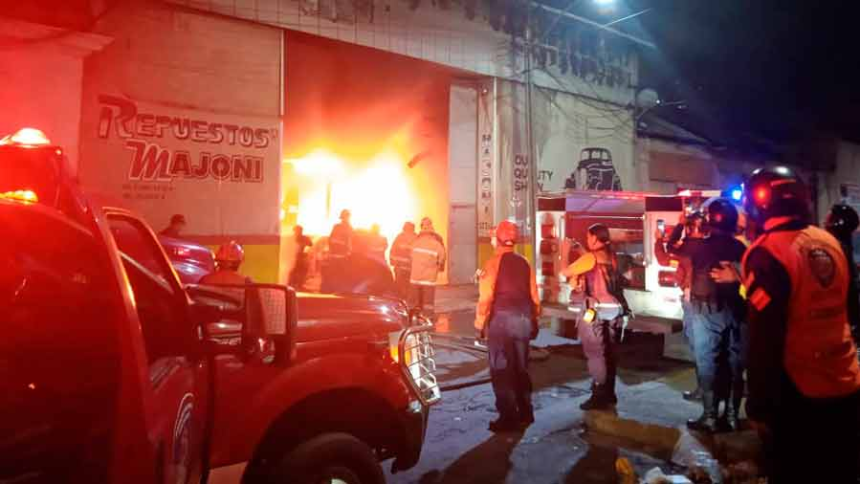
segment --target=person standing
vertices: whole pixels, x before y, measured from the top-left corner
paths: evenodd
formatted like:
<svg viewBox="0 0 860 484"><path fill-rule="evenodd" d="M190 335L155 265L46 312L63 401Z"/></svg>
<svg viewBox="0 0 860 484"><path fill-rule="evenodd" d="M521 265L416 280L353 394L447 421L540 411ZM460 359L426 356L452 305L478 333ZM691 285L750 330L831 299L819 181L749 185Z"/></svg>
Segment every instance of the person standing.
<svg viewBox="0 0 860 484"><path fill-rule="evenodd" d="M855 343L860 341L860 295L858 295L858 274L856 262L854 258L853 236L860 223L860 218L853 208L845 204L835 204L827 218L825 225L828 232L835 237L840 244L847 260L849 273L849 283L847 309L849 321L855 336Z"/></svg>
<svg viewBox="0 0 860 484"><path fill-rule="evenodd" d="M367 245L367 252L369 257L374 260L381 262L386 266L388 265L386 258L386 252L388 248L388 241L385 236L381 235L380 230L380 226L374 223L371 227Z"/></svg>
<svg viewBox="0 0 860 484"><path fill-rule="evenodd" d="M743 279L749 304L750 337L749 392L746 408L748 417L763 438L772 484L801 482L856 483L858 478L858 402L860 398L860 374L855 345L851 337L846 304L850 273L839 242L829 233L808 223L811 202L809 192L802 180L788 167L756 169L744 185L744 203L747 211L763 232L746 252L743 262Z"/></svg>
<svg viewBox="0 0 860 484"><path fill-rule="evenodd" d="M294 263L293 268L290 273L289 285L298 290L303 287L308 272L309 264L307 251L313 244L310 238L303 234L303 227L300 225L296 225L293 230L294 234L293 246L294 252Z"/></svg>
<svg viewBox="0 0 860 484"><path fill-rule="evenodd" d="M584 278L586 309L578 322L578 335L587 359L588 370L593 379L591 397L579 406L584 410L608 409L618 401L615 392L616 366L614 346L621 320L626 310L621 294L622 288L617 259L612 249L608 226L598 223L589 227L586 238L587 252L562 271L562 276L577 279Z"/></svg>
<svg viewBox="0 0 860 484"><path fill-rule="evenodd" d="M540 305L537 289L535 272L526 259L514 252L514 246L518 237L516 225L509 221L502 221L495 231L496 248L494 256L485 263L479 283L479 297L476 314L475 325L479 338L488 340L490 374L499 418L489 424L489 430L496 432L516 430L535 421L531 401L532 385L528 370L529 341L537 336Z"/></svg>
<svg viewBox="0 0 860 484"><path fill-rule="evenodd" d="M171 218L168 226L160 232L160 235L173 238L177 238L181 237L181 234L187 225L185 216L181 214L174 214Z"/></svg>
<svg viewBox="0 0 860 484"><path fill-rule="evenodd" d="M412 286L414 302L422 313L425 306L429 306L431 311L434 306L435 298L435 288L439 274L445 268L446 256L444 244L440 235L435 232L430 218L426 217L421 220L421 231L412 245L411 254L412 262L410 276L410 282Z"/></svg>
<svg viewBox="0 0 860 484"><path fill-rule="evenodd" d="M691 354L692 354L696 363L695 328L690 300L690 293L692 282L692 255L701 250L704 239L703 227L704 217L700 211L696 211L687 217L682 211L678 224L674 228L666 243L658 232L655 247L655 255L661 265L669 266L672 258L677 261L676 278L678 284L682 291L682 318L684 334L687 340ZM691 391L683 391L682 398L689 401L702 401L702 390L699 384L699 377L698 366L696 366L696 388Z"/></svg>
<svg viewBox="0 0 860 484"><path fill-rule="evenodd" d="M392 245L390 253L390 260L394 270L396 287L401 298L405 299L408 298L412 260L411 257L412 245L417 237L415 230L415 225L411 222L406 222L403 226L402 231L395 239Z"/></svg>
<svg viewBox="0 0 860 484"><path fill-rule="evenodd" d="M328 240L329 248L329 256L333 259L344 259L348 257L352 251L353 237L354 230L350 223L351 215L350 210L342 210L340 214L340 222L333 227Z"/></svg>
<svg viewBox="0 0 860 484"><path fill-rule="evenodd" d="M739 413L744 391L744 347L746 326L743 321L744 302L740 294L740 283L735 280L726 282L716 280L712 272L734 264L739 264L746 249L743 243L735 238L739 213L732 203L724 199L716 199L707 206L706 225L709 234L702 246L692 257L691 307L693 315L694 335L699 381L702 392L703 412L699 418L689 420L686 425L693 430L714 433L719 430L719 404L721 399L726 399L726 422L733 431L739 428ZM723 362L728 362L727 386L729 392L719 392L718 379L720 367Z"/></svg>

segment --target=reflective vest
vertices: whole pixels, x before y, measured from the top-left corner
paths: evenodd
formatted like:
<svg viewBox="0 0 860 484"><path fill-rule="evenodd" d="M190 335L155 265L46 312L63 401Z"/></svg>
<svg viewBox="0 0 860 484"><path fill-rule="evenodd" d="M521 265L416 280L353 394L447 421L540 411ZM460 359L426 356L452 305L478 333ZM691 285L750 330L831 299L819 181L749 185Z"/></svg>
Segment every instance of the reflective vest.
<svg viewBox="0 0 860 484"><path fill-rule="evenodd" d="M411 255L412 260L410 278L411 284L426 285L436 285L439 272L444 268L446 258L444 246L439 235L433 232L422 232L412 244Z"/></svg>
<svg viewBox="0 0 860 484"><path fill-rule="evenodd" d="M783 364L790 378L805 396L815 398L828 398L848 395L860 389L860 373L855 346L849 328L846 305L848 285L848 267L838 243L828 232L813 226L801 230L768 232L753 244L744 256L744 280L755 278L754 274L746 274L746 259L754 248L760 247L768 251L788 272L791 282L791 289ZM765 294L756 295L756 291L748 295L751 301L757 298L770 297Z"/></svg>
<svg viewBox="0 0 860 484"><path fill-rule="evenodd" d="M411 269L411 247L417 236L415 233L404 232L399 234L395 239L390 252L390 259L393 266L398 269L407 271Z"/></svg>
<svg viewBox="0 0 860 484"><path fill-rule="evenodd" d="M509 247L498 247L493 257L486 262L482 271L479 283L479 298L476 310L476 317L474 325L476 329L481 330L485 327L492 311L496 294L496 284L498 279L502 258L506 253L513 253L513 248ZM541 311L540 300L538 294L534 269L529 266L530 271L529 280L529 296L533 305L534 314L531 316L538 316Z"/></svg>

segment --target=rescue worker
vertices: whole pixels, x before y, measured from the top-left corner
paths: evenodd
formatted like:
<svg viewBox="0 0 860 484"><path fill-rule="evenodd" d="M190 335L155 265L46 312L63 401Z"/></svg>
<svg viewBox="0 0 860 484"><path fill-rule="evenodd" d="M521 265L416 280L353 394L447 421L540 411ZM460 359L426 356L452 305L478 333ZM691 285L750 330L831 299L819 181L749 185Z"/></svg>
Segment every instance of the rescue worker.
<svg viewBox="0 0 860 484"><path fill-rule="evenodd" d="M372 259L382 262L386 267L388 264L386 258L386 252L388 248L388 241L384 236L380 234L380 226L374 223L371 227L367 248L368 256Z"/></svg>
<svg viewBox="0 0 860 484"><path fill-rule="evenodd" d="M619 275L617 259L612 249L609 230L606 225L598 223L588 227L586 239L587 252L562 271L562 276L575 279L584 278L586 308L578 323L578 335L587 359L588 370L593 379L591 398L579 405L582 410L606 409L618 402L615 392L616 366L614 346L621 320L626 311L623 301L621 279Z"/></svg>
<svg viewBox="0 0 860 484"><path fill-rule="evenodd" d="M434 306L435 298L435 288L439 274L445 268L446 254L442 237L434 231L432 222L430 218L426 217L421 220L421 231L412 245L411 254L412 262L410 276L410 281L413 291L413 303L423 312L425 306L429 306L431 311Z"/></svg>
<svg viewBox="0 0 860 484"><path fill-rule="evenodd" d="M676 279L679 287L682 291L682 318L684 334L695 363L696 359L693 313L690 303L690 291L692 283L692 256L701 249L704 239L703 225L704 219L703 213L697 210L688 216L682 212L678 223L673 229L665 244L659 234L655 246L655 255L661 265L669 266L673 257L676 262ZM696 388L691 391L684 391L681 397L688 401L702 401L702 390L699 384L698 371L698 366L696 366Z"/></svg>
<svg viewBox="0 0 860 484"><path fill-rule="evenodd" d="M826 228L839 242L848 262L849 278L849 284L847 308L849 321L855 336L855 343L860 341L860 301L858 293L858 279L857 266L854 257L853 236L860 223L857 212L847 204L837 204L832 207L825 224Z"/></svg>
<svg viewBox="0 0 860 484"><path fill-rule="evenodd" d="M300 225L296 225L293 230L294 234L293 240L294 260L293 268L290 273L289 285L300 290L303 286L308 272L309 264L307 251L313 244L311 239L303 234L303 227Z"/></svg>
<svg viewBox="0 0 860 484"><path fill-rule="evenodd" d="M411 258L412 244L417 237L414 223L410 222L406 222L403 226L402 231L395 239L392 245L390 253L390 260L394 270L397 291L401 298L405 299L408 297L410 280L411 266Z"/></svg>
<svg viewBox="0 0 860 484"><path fill-rule="evenodd" d="M746 407L747 415L764 440L767 459L771 464L769 482L773 484L808 482L856 484L858 477L858 402L860 398L860 374L855 345L850 335L846 301L849 282L849 270L838 241L825 231L809 224L811 200L805 184L790 168L776 167L755 170L744 186L745 207L762 232L743 257L743 279L749 304L750 337L749 396Z"/></svg>
<svg viewBox="0 0 860 484"><path fill-rule="evenodd" d="M161 235L174 238L179 238L186 225L186 220L183 214L174 214L170 220L169 226L164 229L160 232L160 236Z"/></svg>
<svg viewBox="0 0 860 484"><path fill-rule="evenodd" d="M687 421L689 429L711 433L718 431L719 404L721 399L726 399L725 424L732 430L738 430L740 425L739 414L744 392L744 348L745 344L744 303L740 295L740 283L735 280L728 282L718 281L712 275L712 271L733 264L739 264L746 248L743 243L735 238L739 213L732 203L724 199L717 199L708 204L705 224L710 235L704 240L702 248L692 255L692 281L690 293L696 359L702 393L703 412L699 418ZM720 369L726 361L728 365L725 380L727 391L719 391L718 384Z"/></svg>
<svg viewBox="0 0 860 484"><path fill-rule="evenodd" d="M353 234L353 228L350 223L351 214L350 211L345 209L340 212L340 222L333 227L328 240L329 248L329 256L333 259L344 259L352 252Z"/></svg>
<svg viewBox="0 0 860 484"><path fill-rule="evenodd" d="M216 271L205 276L200 280L200 284L219 285L219 284L236 285L251 283L251 279L244 276L238 272L239 268L244 261L244 248L234 240L220 246L216 252L215 256L216 266Z"/></svg>
<svg viewBox="0 0 860 484"><path fill-rule="evenodd" d="M509 221L502 221L495 231L496 248L494 256L485 263L479 283L479 298L477 306L475 325L479 338L488 340L490 374L499 418L489 424L489 430L496 432L517 430L534 422L533 408L531 402L532 385L528 370L529 340L537 337L540 307L535 273L526 258L514 253L514 246L518 237L516 225Z"/></svg>

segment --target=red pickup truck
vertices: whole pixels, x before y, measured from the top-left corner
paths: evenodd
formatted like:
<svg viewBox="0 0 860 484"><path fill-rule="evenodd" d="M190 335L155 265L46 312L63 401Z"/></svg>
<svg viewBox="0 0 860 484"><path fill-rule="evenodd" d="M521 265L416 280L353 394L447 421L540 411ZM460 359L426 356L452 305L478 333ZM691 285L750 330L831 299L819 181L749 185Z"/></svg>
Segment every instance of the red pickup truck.
<svg viewBox="0 0 860 484"><path fill-rule="evenodd" d="M380 462L393 458L393 472L416 464L423 442L429 406L439 400L427 327L399 301L369 297L309 296L300 299L287 287L261 284L225 287L183 286L155 234L141 218L121 208L98 206L67 179L60 149L47 143L25 143L7 138L0 145L0 320L0 482L31 483L42 482L189 483L194 482L383 483Z"/></svg>

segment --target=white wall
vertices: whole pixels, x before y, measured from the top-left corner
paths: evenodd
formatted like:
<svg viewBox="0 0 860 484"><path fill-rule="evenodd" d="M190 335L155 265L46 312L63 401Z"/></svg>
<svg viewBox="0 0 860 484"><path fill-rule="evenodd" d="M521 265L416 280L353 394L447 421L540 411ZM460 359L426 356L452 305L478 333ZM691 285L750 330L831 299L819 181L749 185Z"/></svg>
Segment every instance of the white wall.
<svg viewBox="0 0 860 484"><path fill-rule="evenodd" d="M110 42L111 38L90 34L72 34L61 36L56 35L60 29L7 19L0 19L0 31L11 38L0 51L0 104L0 137L24 127L40 128L55 144L62 146L70 160L72 174L76 173L79 159L79 146L83 60L86 56ZM38 41L32 40L51 36L52 40Z"/></svg>
<svg viewBox="0 0 860 484"><path fill-rule="evenodd" d="M480 14L472 21L466 19L462 7L453 1L450 10L444 10L431 6L427 0L413 12L406 1L399 0L375 2L373 23L365 12L354 17L351 11L340 12L343 17L336 22L330 21L332 1L326 0L166 0L173 3L220 14L305 32L401 54L488 76L523 80L524 64L521 56L514 57L510 36L493 30ZM551 67L545 70L535 69L534 81L537 85L568 92L581 94L623 105L629 104L633 98L633 90L628 86L609 87L568 74L561 74L557 68ZM635 55L615 63L629 73L632 86L638 84L638 60ZM352 2L337 2L338 7L347 7Z"/></svg>

